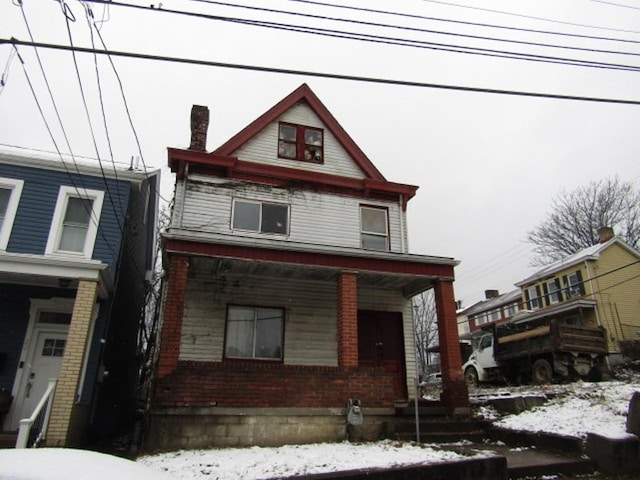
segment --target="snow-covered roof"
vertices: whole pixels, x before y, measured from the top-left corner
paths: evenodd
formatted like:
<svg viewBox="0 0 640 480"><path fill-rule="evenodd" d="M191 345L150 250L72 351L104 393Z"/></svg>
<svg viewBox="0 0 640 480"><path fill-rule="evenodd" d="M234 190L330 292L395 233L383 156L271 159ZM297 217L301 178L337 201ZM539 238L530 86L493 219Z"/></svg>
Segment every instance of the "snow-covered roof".
<svg viewBox="0 0 640 480"><path fill-rule="evenodd" d="M609 240L586 248L550 264L537 271L530 276L514 284L519 287L532 282L552 275L558 272L588 260L598 260L601 253L612 245L617 244L631 253L640 258L640 252L629 245L618 237L614 237Z"/></svg>
<svg viewBox="0 0 640 480"><path fill-rule="evenodd" d="M521 289L516 289L511 291L483 301L478 302L464 311L464 315L470 315L481 312L488 311L507 304L520 300L521 296Z"/></svg>

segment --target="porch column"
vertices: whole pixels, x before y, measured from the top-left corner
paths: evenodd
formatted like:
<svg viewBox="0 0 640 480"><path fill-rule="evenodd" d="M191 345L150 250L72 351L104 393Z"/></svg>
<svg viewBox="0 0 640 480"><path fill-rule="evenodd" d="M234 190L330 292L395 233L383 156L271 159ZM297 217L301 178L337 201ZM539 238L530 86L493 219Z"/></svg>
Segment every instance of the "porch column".
<svg viewBox="0 0 640 480"><path fill-rule="evenodd" d="M97 306L96 302L99 284L96 280L81 280L79 282L63 358L54 397L46 439L46 446L73 446L79 443L83 428L87 419L88 409L82 408L77 403L78 390L81 382L81 375L88 344L94 310Z"/></svg>
<svg viewBox="0 0 640 480"><path fill-rule="evenodd" d="M160 350L157 369L157 378L160 379L170 374L177 368L180 349L180 342L184 309L189 261L188 257L184 255L171 255L169 259L168 280L164 290L165 302L161 329Z"/></svg>
<svg viewBox="0 0 640 480"><path fill-rule="evenodd" d="M352 271L344 271L339 274L338 283L337 321L338 351L338 367L358 367L358 334L357 311L357 273Z"/></svg>
<svg viewBox="0 0 640 480"><path fill-rule="evenodd" d="M461 359L453 285L451 281L437 281L434 288L436 307L440 353L441 369L443 381L442 401L447 406L454 407L468 407L468 392L461 369L462 365Z"/></svg>

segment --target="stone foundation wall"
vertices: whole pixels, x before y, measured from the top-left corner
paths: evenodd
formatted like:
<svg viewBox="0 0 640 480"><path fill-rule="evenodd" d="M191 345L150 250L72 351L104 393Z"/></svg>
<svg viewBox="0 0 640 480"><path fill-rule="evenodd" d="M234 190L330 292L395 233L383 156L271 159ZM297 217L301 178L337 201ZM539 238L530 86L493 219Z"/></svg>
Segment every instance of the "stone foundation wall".
<svg viewBox="0 0 640 480"><path fill-rule="evenodd" d="M274 446L322 442L359 441L371 441L384 438L386 423L393 419L394 409L363 409L364 421L361 426L347 426L345 408L287 408L249 409L227 408L194 408L184 407L156 409L152 411L144 445L145 451L160 451L217 447Z"/></svg>

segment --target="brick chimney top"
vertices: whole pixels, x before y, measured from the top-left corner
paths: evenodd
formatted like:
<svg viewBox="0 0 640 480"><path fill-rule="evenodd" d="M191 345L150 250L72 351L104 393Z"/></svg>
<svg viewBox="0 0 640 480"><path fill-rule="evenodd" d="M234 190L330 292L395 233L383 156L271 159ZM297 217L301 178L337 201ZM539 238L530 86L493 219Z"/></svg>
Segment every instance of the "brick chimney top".
<svg viewBox="0 0 640 480"><path fill-rule="evenodd" d="M495 298L499 296L499 290L492 289L490 290L485 290L485 299L490 299Z"/></svg>
<svg viewBox="0 0 640 480"><path fill-rule="evenodd" d="M191 141L189 150L206 151L207 134L209 123L209 110L207 106L193 105L191 112Z"/></svg>
<svg viewBox="0 0 640 480"><path fill-rule="evenodd" d="M598 228L597 232L599 236L599 243L604 243L608 241L612 238L614 237L614 232L612 228L610 227L605 227Z"/></svg>

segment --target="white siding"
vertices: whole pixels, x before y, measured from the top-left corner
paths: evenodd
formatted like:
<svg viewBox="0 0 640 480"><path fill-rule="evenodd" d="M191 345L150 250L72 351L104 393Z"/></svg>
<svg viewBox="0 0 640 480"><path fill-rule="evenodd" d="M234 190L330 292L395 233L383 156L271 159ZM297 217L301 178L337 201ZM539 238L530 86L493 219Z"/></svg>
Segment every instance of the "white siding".
<svg viewBox="0 0 640 480"><path fill-rule="evenodd" d="M333 135L320 120L306 103L301 102L297 104L257 134L249 141L232 154L242 160L304 170L357 178L365 178L364 174ZM281 121L301 125L320 128L324 129L324 164L318 164L278 158L277 154L278 140L278 123Z"/></svg>
<svg viewBox="0 0 640 480"><path fill-rule="evenodd" d="M342 247L360 248L360 205L374 205L388 208L391 252L403 252L402 234L405 230L401 220L404 213L399 203L356 198L338 195L306 191L294 188L287 189L232 181L222 181L212 178L199 176L188 181L181 225L174 222L175 227L207 233L232 234L236 236L259 237L301 243L318 244ZM290 231L288 236L231 230L231 215L232 201L234 197L244 199L285 203L290 205ZM180 211L181 203L176 200L176 212Z"/></svg>
<svg viewBox="0 0 640 480"><path fill-rule="evenodd" d="M365 288L360 287L358 290L358 308L364 310L371 310L395 312L401 312L403 320L406 378L408 394L409 398L415 398L414 384L414 380L417 370L416 362L415 333L413 321L412 301L402 296L399 292L388 290Z"/></svg>
<svg viewBox="0 0 640 480"><path fill-rule="evenodd" d="M205 361L222 361L227 304L277 307L285 309L284 348L284 364L337 366L336 317L336 285L331 283L294 280L236 276L228 275L223 280L207 279L201 276L190 280L185 305L180 352L180 360Z"/></svg>

